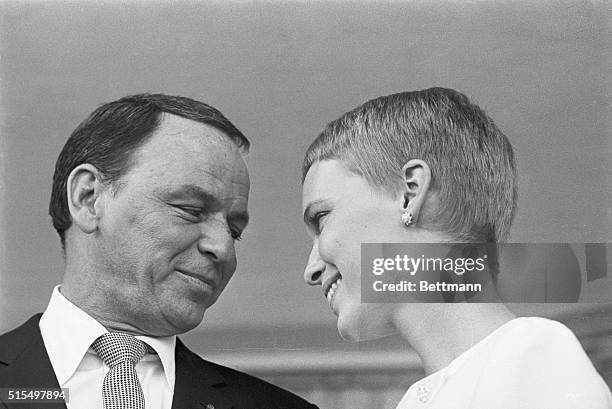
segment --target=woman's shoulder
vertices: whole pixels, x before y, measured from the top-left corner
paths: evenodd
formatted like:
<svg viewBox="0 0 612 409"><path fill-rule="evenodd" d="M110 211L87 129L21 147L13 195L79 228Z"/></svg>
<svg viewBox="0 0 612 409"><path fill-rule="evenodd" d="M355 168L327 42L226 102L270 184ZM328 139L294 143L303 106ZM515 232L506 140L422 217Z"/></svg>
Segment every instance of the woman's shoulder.
<svg viewBox="0 0 612 409"><path fill-rule="evenodd" d="M559 378L561 373L584 372L598 375L579 341L572 331L560 322L549 319L537 317L521 317L510 321L498 329L485 340L483 349L487 349L490 353L485 355L489 358L486 364L490 369L497 368L505 370L512 366L529 374L548 372L555 373L555 378Z"/></svg>
<svg viewBox="0 0 612 409"><path fill-rule="evenodd" d="M554 402L558 408L572 407L609 408L612 403L609 390L589 359L578 340L571 330L561 323L553 320L536 317L525 317L515 319L507 323L492 334L486 347L489 351L488 358L482 365L482 383L490 387L503 386L498 394L510 398L520 396L531 404L540 404Z"/></svg>
<svg viewBox="0 0 612 409"><path fill-rule="evenodd" d="M559 353L565 354L574 354L588 359L578 340L571 330L561 323L553 320L539 317L520 317L509 321L498 328L449 365L450 368L455 368L473 365L479 366L497 364L506 360L522 366L533 360L540 360L552 357ZM555 361L559 361L556 356Z"/></svg>
<svg viewBox="0 0 612 409"><path fill-rule="evenodd" d="M535 408L546 409L608 409L612 407L612 399L609 390L583 350L578 340L571 330L557 321L536 317L525 317L512 320L503 325L452 362L449 366L414 384L405 395L398 409L412 407L426 400L432 409L477 409Z"/></svg>
<svg viewBox="0 0 612 409"><path fill-rule="evenodd" d="M556 340L556 342L567 342L572 343L576 342L580 345L576 337L570 329L558 321L540 317L519 317L508 322L499 328L492 334L497 342L509 340L509 338L516 342L527 345L547 340Z"/></svg>

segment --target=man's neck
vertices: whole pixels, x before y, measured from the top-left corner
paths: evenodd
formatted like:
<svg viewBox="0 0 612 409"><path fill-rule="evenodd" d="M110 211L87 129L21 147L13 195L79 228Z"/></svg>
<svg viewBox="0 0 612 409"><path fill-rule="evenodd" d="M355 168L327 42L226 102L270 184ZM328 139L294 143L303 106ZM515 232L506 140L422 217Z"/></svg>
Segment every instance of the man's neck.
<svg viewBox="0 0 612 409"><path fill-rule="evenodd" d="M101 296L102 291L95 291L95 289L89 286L79 285L79 280L72 278L79 275L74 275L66 274L64 281L60 288L60 292L66 299L86 313L97 321L109 331L115 331L127 333L133 335L147 335L145 332L129 324L112 318L114 314L102 308L112 296Z"/></svg>

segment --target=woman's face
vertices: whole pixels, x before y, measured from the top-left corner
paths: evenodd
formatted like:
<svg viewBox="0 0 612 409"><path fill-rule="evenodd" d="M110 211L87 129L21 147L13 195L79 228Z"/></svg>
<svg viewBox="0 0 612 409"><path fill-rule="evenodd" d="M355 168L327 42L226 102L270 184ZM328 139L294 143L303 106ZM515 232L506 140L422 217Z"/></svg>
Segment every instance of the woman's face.
<svg viewBox="0 0 612 409"><path fill-rule="evenodd" d="M338 330L344 338L354 340L377 338L395 332L392 322L392 314L395 306L391 304L361 304L361 243L394 242L404 242L410 239L411 232L403 224L401 220L403 199L400 195L396 198L373 189L364 178L348 170L339 160L326 160L315 163L310 169L304 181L302 207L304 214L304 221L313 240L313 245L304 276L308 284L321 286L325 297L338 318Z"/></svg>

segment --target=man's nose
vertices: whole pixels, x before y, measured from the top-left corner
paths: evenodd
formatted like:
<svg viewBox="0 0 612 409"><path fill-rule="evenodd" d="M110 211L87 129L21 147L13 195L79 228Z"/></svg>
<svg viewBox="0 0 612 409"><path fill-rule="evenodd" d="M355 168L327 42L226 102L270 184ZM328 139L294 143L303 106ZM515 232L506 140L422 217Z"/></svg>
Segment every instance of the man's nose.
<svg viewBox="0 0 612 409"><path fill-rule="evenodd" d="M233 260L235 257L235 253L234 240L231 232L226 222L219 220L212 220L202 226L202 233L198 242L198 250L204 255L209 257L216 262L225 262Z"/></svg>
<svg viewBox="0 0 612 409"><path fill-rule="evenodd" d="M307 265L304 272L304 279L307 284L312 285L321 285L321 277L323 272L325 268L325 264L319 255L318 244L315 242L313 245L308 261Z"/></svg>

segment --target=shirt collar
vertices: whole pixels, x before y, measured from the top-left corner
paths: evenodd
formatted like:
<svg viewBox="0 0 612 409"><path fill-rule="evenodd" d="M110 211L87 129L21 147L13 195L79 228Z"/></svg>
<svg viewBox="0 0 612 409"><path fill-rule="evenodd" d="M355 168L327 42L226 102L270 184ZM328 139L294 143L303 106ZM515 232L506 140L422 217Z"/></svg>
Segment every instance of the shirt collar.
<svg viewBox="0 0 612 409"><path fill-rule="evenodd" d="M59 285L54 288L49 304L42 316L39 324L43 341L59 383L62 386L72 377L92 343L100 336L109 331L92 317L65 298L61 293ZM145 342L153 348L160 358L166 378L171 390L174 391L175 375L175 353L176 335L164 337L135 336Z"/></svg>
<svg viewBox="0 0 612 409"><path fill-rule="evenodd" d="M171 391L174 392L175 376L175 357L176 335L161 337L139 336L135 337L146 343L155 350L161 361L167 381Z"/></svg>

